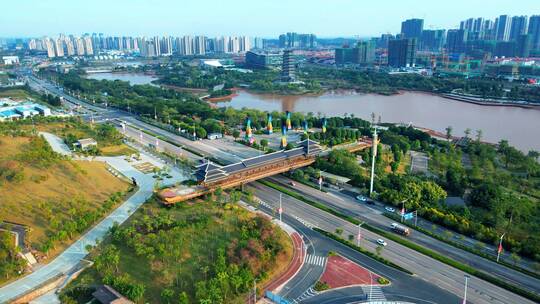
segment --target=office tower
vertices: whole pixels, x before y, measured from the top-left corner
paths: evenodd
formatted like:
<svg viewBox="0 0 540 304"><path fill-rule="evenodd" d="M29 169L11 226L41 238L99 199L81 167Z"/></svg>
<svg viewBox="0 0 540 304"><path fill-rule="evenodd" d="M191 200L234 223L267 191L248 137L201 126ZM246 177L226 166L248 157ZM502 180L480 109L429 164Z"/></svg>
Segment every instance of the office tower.
<svg viewBox="0 0 540 304"><path fill-rule="evenodd" d="M529 20L528 33L531 37L531 49L538 50L540 50L540 15L533 15L535 16L531 16Z"/></svg>
<svg viewBox="0 0 540 304"><path fill-rule="evenodd" d="M264 69L274 67L279 67L282 63L282 55L275 53L257 52L251 51L246 52L245 61L247 67L254 68Z"/></svg>
<svg viewBox="0 0 540 304"><path fill-rule="evenodd" d="M93 46L92 44L92 40L90 36L87 35L83 37L84 42L85 54L88 56L93 56L94 54Z"/></svg>
<svg viewBox="0 0 540 304"><path fill-rule="evenodd" d="M444 45L446 36L446 30L424 30L422 33L422 37L420 43L420 49L427 51L438 51L442 49Z"/></svg>
<svg viewBox="0 0 540 304"><path fill-rule="evenodd" d="M403 39L389 40L388 53L388 65L392 67L398 68L405 67L415 67L416 52L416 48L417 40L413 38L407 38Z"/></svg>
<svg viewBox="0 0 540 304"><path fill-rule="evenodd" d="M409 19L404 21L403 20L401 27L401 39L406 38L415 38L419 40L421 39L421 34L423 30L424 19Z"/></svg>
<svg viewBox="0 0 540 304"><path fill-rule="evenodd" d="M496 40L501 41L508 41L509 39L510 33L511 21L508 15L502 15L497 18L495 22Z"/></svg>
<svg viewBox="0 0 540 304"><path fill-rule="evenodd" d="M375 57L375 52L374 43L371 41L361 41L363 42L358 42L356 46L352 48L339 48L335 49L335 60L336 64L373 64Z"/></svg>
<svg viewBox="0 0 540 304"><path fill-rule="evenodd" d="M519 36L518 37L516 41L516 53L515 55L522 58L526 58L529 57L530 52L531 48L531 44L532 38L530 34L523 34Z"/></svg>
<svg viewBox="0 0 540 304"><path fill-rule="evenodd" d="M286 82L294 82L295 80L295 61L293 53L293 51L289 49L287 49L283 51L282 62L281 81Z"/></svg>
<svg viewBox="0 0 540 304"><path fill-rule="evenodd" d="M527 33L528 20L527 16L513 16L511 20L511 24L510 35L509 39L512 40L517 40L519 36Z"/></svg>
<svg viewBox="0 0 540 304"><path fill-rule="evenodd" d="M448 30L446 43L447 47L446 48L449 53L464 53L466 50L466 43L468 39L468 31L466 30L460 30L454 29L452 30Z"/></svg>
<svg viewBox="0 0 540 304"><path fill-rule="evenodd" d="M202 55L206 54L206 37L204 36L196 36L194 40L194 54L198 55Z"/></svg>

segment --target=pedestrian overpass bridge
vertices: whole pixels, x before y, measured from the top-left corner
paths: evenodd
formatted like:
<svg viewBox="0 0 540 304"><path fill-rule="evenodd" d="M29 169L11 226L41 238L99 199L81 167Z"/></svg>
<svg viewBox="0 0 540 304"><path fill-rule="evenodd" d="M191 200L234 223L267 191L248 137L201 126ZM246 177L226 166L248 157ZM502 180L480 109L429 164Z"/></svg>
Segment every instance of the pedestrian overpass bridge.
<svg viewBox="0 0 540 304"><path fill-rule="evenodd" d="M317 156L324 156L328 153L322 150L318 142L308 139L298 143L298 147L288 150L283 150L246 159L239 162L224 166L219 165L207 160L196 167L195 177L197 178L197 185L192 187L180 186L165 189L158 192L158 196L165 205L170 205L198 197L210 193L212 193L218 189L226 189L238 186L258 180L267 177L310 165L315 162ZM370 143L360 142L350 147L345 147L345 149L355 151L369 147Z"/></svg>

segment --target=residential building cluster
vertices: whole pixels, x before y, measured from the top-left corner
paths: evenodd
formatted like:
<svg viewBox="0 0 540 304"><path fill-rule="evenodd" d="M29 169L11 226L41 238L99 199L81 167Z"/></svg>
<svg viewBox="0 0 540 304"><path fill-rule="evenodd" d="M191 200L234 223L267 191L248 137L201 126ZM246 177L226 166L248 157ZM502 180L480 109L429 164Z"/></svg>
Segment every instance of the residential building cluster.
<svg viewBox="0 0 540 304"><path fill-rule="evenodd" d="M516 16L502 15L493 20L478 18L470 18L461 22L459 28L451 29L424 29L424 19L411 19L403 21L401 25L401 31L398 35L385 34L367 41L359 43L351 47L346 46L335 50L335 64L371 64L376 61L375 50L380 49L387 50L386 59L388 66L396 68L413 67L417 64L417 52L438 54L445 61L460 61L463 57L479 60L488 60L495 57L515 57L526 58L532 55L540 57L540 15L528 16Z"/></svg>
<svg viewBox="0 0 540 304"><path fill-rule="evenodd" d="M191 55L204 55L210 53L244 53L252 49L263 47L261 38L255 38L244 36L223 36L214 38L210 38L205 36L192 36L174 37L170 36L138 37L107 37L102 34L94 34L81 36L65 35L61 34L56 38L44 37L40 39L30 39L27 47L31 50L46 51L49 58L61 57L84 56L94 56L106 51L114 50L129 53L137 53L145 57L150 57L169 56L175 54L188 56Z"/></svg>

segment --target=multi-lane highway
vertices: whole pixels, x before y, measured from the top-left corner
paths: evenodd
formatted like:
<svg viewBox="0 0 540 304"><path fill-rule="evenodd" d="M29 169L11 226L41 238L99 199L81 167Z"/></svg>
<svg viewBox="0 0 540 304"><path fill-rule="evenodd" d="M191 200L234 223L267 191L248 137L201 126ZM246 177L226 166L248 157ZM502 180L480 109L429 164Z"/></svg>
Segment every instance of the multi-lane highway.
<svg viewBox="0 0 540 304"><path fill-rule="evenodd" d="M451 258L466 264L497 277L507 282L510 282L532 292L540 293L540 280L515 270L481 257L469 252L450 245L419 232L413 233L407 239L420 245L431 249ZM309 198L322 203L342 213L359 219L379 228L387 230L394 221L382 215L383 206L369 206L364 203L360 203L352 196L336 191L330 189L325 193L311 187L301 184L297 184L293 189ZM287 187L290 183L290 179L283 176L275 176L270 179Z"/></svg>
<svg viewBox="0 0 540 304"><path fill-rule="evenodd" d="M435 260L390 240L386 240L388 246L382 251L382 256L415 273L418 278L435 285L456 295L463 294L463 284L466 273ZM343 236L356 235L358 231L358 227L348 222L291 197L284 195L282 200L284 212L328 231L333 232L338 228L344 229ZM489 304L496 303L534 303L529 300L478 278L472 277L469 282L469 294L468 298L471 303ZM252 183L248 188L252 189L255 195L274 208L278 208L279 192L259 183ZM366 230L362 229L362 237L361 246L375 252L377 246L376 241L381 236Z"/></svg>
<svg viewBox="0 0 540 304"><path fill-rule="evenodd" d="M313 303L351 303L365 300L371 290L372 294L372 301L382 300L412 302L421 304L428 303L458 303L460 298L442 287L422 279L407 274L378 262L340 243L325 237L311 229L314 224L295 216L293 211L287 211L282 215L282 220L302 235L307 248L307 254L305 262L297 275L282 288L279 294L292 302ZM333 251L362 266L377 274L389 279L391 284L382 288L375 287L375 292L369 288L365 291L360 287L353 287L330 291L319 294L312 288L323 272L329 251ZM280 195L271 189L267 189L258 183L254 183L252 187L262 190L264 194L258 197L265 203L259 205L259 209L271 215L277 206L275 199ZM284 208L289 209L288 205L292 202L288 196L284 198Z"/></svg>

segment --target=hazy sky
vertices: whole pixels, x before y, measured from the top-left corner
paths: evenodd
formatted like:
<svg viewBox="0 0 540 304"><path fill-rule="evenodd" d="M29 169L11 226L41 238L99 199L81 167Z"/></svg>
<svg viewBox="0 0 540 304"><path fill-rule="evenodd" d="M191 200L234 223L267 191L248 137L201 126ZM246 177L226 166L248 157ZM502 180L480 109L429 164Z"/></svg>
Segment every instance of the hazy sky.
<svg viewBox="0 0 540 304"><path fill-rule="evenodd" d="M114 35L168 35L201 34L212 36L233 34L268 37L275 37L280 33L290 31L314 33L322 37L351 36L371 36L389 32L395 33L400 31L400 24L402 20L413 17L425 19L425 28L450 28L458 26L460 21L469 17L481 16L487 18L493 18L501 14L518 15L540 14L540 0L453 0L449 1L435 0L3 0L0 22L0 37L56 35L60 33L75 34L98 32Z"/></svg>

